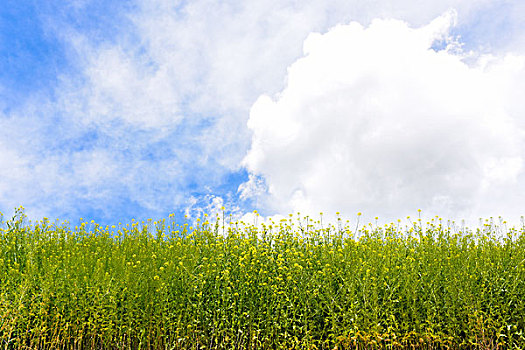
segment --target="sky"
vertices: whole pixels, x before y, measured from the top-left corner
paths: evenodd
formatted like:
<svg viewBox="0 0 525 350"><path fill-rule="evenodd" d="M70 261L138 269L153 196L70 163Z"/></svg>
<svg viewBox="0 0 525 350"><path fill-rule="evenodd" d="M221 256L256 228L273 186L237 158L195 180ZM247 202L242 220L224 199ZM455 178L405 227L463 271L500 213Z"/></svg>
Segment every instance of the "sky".
<svg viewBox="0 0 525 350"><path fill-rule="evenodd" d="M98 0L3 0L0 7L0 211L7 220L20 205L32 221L45 217L75 224L81 219L109 225L136 220L167 218L172 212L179 220L220 213L224 206L226 214L252 221L254 209L264 218L275 218L292 213L334 219L338 211L343 218L366 221L377 217L385 223L420 215L476 223L479 218L500 217L516 224L525 213L525 21L525 3L520 0L280 0L212 1L138 0L120 1Z"/></svg>

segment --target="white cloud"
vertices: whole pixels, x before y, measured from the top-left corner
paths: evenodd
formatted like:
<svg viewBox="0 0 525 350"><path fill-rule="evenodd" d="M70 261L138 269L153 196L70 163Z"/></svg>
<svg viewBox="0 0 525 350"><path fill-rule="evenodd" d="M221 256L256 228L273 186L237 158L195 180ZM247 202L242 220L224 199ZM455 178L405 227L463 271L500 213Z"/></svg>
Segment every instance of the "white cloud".
<svg viewBox="0 0 525 350"><path fill-rule="evenodd" d="M214 1L202 0L176 4L166 0L153 1L137 1L136 11L129 14L130 23L122 25L123 30L113 42L93 42L81 33L65 30L67 39L76 50L83 77L73 76L66 79L61 93L63 110L82 122L113 128L120 121L130 123L135 128L154 128L163 129L186 128L204 123L208 125L199 129L200 156L213 158L228 169L236 169L249 142L249 134L245 127L250 107L261 92L275 93L283 88L286 68L301 55L301 44L311 31L324 31L339 23L345 23L351 19L369 23L373 18L395 16L415 24L422 23L453 6L462 14L471 13L488 1L406 1L367 3L339 0L325 1L317 0L298 3L291 1ZM454 16L433 22L436 32L442 31Z"/></svg>
<svg viewBox="0 0 525 350"><path fill-rule="evenodd" d="M375 20L366 28L356 22L337 26L324 34L311 34L304 42L304 56L289 67L287 85L283 91L273 97L262 95L252 107L248 124L253 133L251 149L243 162L249 171L265 179L270 197L266 199L266 207L275 212L332 213L340 211L352 217L359 211L388 221L416 214L419 207L428 215L470 219L482 215L520 215L519 206L525 199L516 193L524 193L522 164L523 158L523 103L515 97L525 93L520 78L524 72L523 57L489 58L489 64L475 66L466 64L456 48L436 51L431 48L433 42L447 37L455 16L454 12L447 12L426 26L411 28L407 23L396 20ZM503 192L512 196L510 201L504 201ZM494 193L500 193L500 199L493 200Z"/></svg>
<svg viewBox="0 0 525 350"><path fill-rule="evenodd" d="M277 151L282 147L292 153L313 152L312 160L323 159L327 142L303 137L305 122L318 126L317 134L328 135L333 127L319 123L316 115L324 114L328 103L341 128L332 146L347 142L344 133L368 131L368 138L353 145L357 151L367 142L369 151L381 160L381 147L398 137L390 133L391 127L406 134L405 126L421 120L409 110L404 125L389 119L378 98L387 98L387 105L398 108L397 113L406 113L397 98L415 90L422 97L442 94L438 86L434 90L417 77L417 68L405 63L410 85L400 92L378 81L376 71L385 57L375 57L384 52L378 44L371 60L360 54L353 58L356 64L368 64L369 73L363 72L354 105L358 117L374 112L382 129L367 124L366 118L355 118L355 125L349 126L339 108L347 105L345 88L348 76L357 74L349 65L343 75L335 69L343 65L334 57L326 57L319 52L332 47L327 36L310 35L307 45L309 61L297 61L286 82L287 68L301 56L303 40L313 31L325 32L334 25L356 20L367 26L375 18L399 18L416 26L428 22L451 7L457 8L458 19L477 34L479 41L488 34L477 29L476 14L501 1L483 0L406 0L365 2L341 0L281 1L223 1L199 0L175 3L171 0L135 1L127 15L118 17L108 30L112 34L105 38L103 31L89 30L90 19L81 17L93 4L83 0L72 5L52 6L55 11L42 21L49 26L46 32L63 40L71 70L57 72L58 89L42 93L2 120L3 131L13 136L2 138L0 155L7 165L0 177L1 207L10 208L23 204L38 217L42 215L74 218L86 210L96 210L117 217L130 202L155 214L185 206L190 192L188 185L216 184L224 174L237 169L250 144L250 133L246 126L252 104L262 92L272 96L288 84L288 102L277 103L261 98L251 111L273 109L279 116L286 103L286 114L302 113L309 121L296 118L276 118L277 128L268 128L266 119L251 117L250 124L260 138L275 143L251 149L250 157L255 171L263 173L271 193L284 193L290 187L296 190L289 196L294 203L305 203L317 197L330 202L331 193L314 193L316 177L332 176L332 191L339 193L335 182L340 178L329 171L330 162L343 162L350 158L355 161L373 163L369 158L337 149L334 157L304 168L303 163ZM503 70L501 81L496 81L499 72L491 72L501 97L489 97L480 109L483 115L487 104L497 109L501 99L507 99L504 112L513 118L524 113L521 99L524 79L509 80L503 77L523 72L497 60L485 70ZM480 180L488 190L520 179L518 153L501 158L496 147L493 160L482 168L488 175ZM412 42L382 42L386 46L404 45L416 55L415 61L443 60L451 70L443 77L439 71L424 76L441 84L455 74L452 67L461 75L487 76L464 68L454 55L434 54L417 48L415 34ZM437 37L447 38L447 25L455 18L452 14L425 27ZM302 74L300 64L310 65L315 58L321 66L326 59L333 59L334 69ZM392 85L401 77L391 67L402 67L404 57L394 55L400 62L382 67L382 74L396 74L387 79ZM258 177L253 177L252 186L247 186L238 194L259 193L259 197L264 186ZM381 22L376 22L377 35L356 25L353 30L368 33L375 41L381 35ZM377 176L346 166L347 177ZM405 170L386 158L383 166L399 175ZM407 136L407 145L397 145L398 152L419 143ZM457 108L462 106L451 97L443 96L429 102L453 101ZM162 147L162 155L147 156L154 147ZM523 14L518 3L514 4L507 12ZM408 30L426 39L435 38L419 30ZM517 33L522 16L516 15L512 22ZM506 178L507 172L493 170L501 166L511 169L513 175ZM459 126L469 133L470 122L464 119ZM87 141L83 137L91 131L99 140ZM449 84L451 96L463 87ZM474 129L492 129L488 116L485 124ZM436 126L444 130L449 126L446 118ZM320 105L302 103L306 95ZM515 42L516 35L503 40L507 46ZM373 191L382 193L390 184L383 184ZM348 185L342 193L360 192ZM345 25L334 29L344 37ZM395 22L398 31L404 31L402 22ZM378 87L388 94L373 95ZM374 134L385 139L382 144L373 138ZM452 105L447 113L470 114L452 110ZM329 89L336 100L326 97ZM297 177L299 168L307 172ZM436 151L422 149L432 156ZM472 92L471 100L480 97ZM281 203L289 201L284 194ZM489 34L495 38L498 31Z"/></svg>
<svg viewBox="0 0 525 350"><path fill-rule="evenodd" d="M76 48L83 53L83 70L81 79L76 75L62 78L62 85L59 94L59 108L85 126L94 126L107 129L114 127L115 123L124 123L134 128L141 129L150 129L154 128L159 130L176 127L182 119L180 108L182 102L174 81L167 69L157 66L146 58L132 52L130 48L124 49L119 46L112 46L92 47L92 44L80 38L74 40Z"/></svg>
<svg viewBox="0 0 525 350"><path fill-rule="evenodd" d="M208 217L212 220L218 217L221 217L225 210L224 207L224 200L222 197L213 195L207 195L204 199L200 201L196 198L192 196L188 201L189 205L185 210L185 216L189 219L194 221L197 219L202 219L204 215L208 215ZM203 202L205 203L198 203Z"/></svg>

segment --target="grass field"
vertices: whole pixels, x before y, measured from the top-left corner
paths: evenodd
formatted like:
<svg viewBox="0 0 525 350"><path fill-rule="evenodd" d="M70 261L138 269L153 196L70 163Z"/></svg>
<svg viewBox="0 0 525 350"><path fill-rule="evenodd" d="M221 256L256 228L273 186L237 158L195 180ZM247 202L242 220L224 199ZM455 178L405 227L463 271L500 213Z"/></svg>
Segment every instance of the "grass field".
<svg viewBox="0 0 525 350"><path fill-rule="evenodd" d="M461 349L525 348L525 229L505 229L490 223L477 230L458 230L437 219L429 223L414 222L410 227L397 225L356 227L340 221L329 226L298 216L269 225L253 225L203 219L195 226L175 223L172 217L157 222L131 223L117 227L102 227L86 222L74 228L44 220L30 225L20 209L13 219L3 223L0 235L0 349L369 349L382 348Z"/></svg>

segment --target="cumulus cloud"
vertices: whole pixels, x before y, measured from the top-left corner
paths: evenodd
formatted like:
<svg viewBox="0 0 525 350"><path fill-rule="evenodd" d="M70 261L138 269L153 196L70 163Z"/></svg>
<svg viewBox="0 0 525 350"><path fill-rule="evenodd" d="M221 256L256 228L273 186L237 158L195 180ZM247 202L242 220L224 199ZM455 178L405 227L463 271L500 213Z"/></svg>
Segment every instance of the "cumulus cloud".
<svg viewBox="0 0 525 350"><path fill-rule="evenodd" d="M300 178L285 184L281 173L272 169L292 159L253 144L250 156L253 174L239 192L235 192L240 181L231 186L223 186L229 175L237 172L250 144L250 131L246 126L253 103L262 92L272 96L285 88L298 95L295 105L289 105L289 114L302 113L315 124L317 119L312 113L323 114L328 100L325 89L333 90L338 99L331 107L340 125L351 131L367 125L366 118L355 118L356 128L349 128L337 105L347 105L346 93L333 87L331 78L344 87L350 70L341 76L333 70L331 77L320 71L303 75L298 67L285 79L287 68L302 55L303 40L312 32L325 32L334 25L357 20L369 29L354 29L372 34L369 25L374 18L399 18L414 26L422 25L452 6L457 9L461 31L480 43L487 35L478 24L476 14L487 13L502 1L482 0L415 0L365 2L341 0L281 1L224 1L196 0L190 2L163 0L108 4L85 0L68 3L53 0L40 7L39 20L46 35L60 41L67 64L58 67L52 87L18 100L21 105L2 105L1 126L6 135L0 141L0 158L6 166L0 172L0 207L4 212L23 203L33 217L45 216L75 219L81 216L111 221L140 216L161 216L176 210L195 212L216 208L212 205L215 198L223 198L225 206L239 207L236 195L243 199L254 198L253 204L260 208L266 201L265 186L269 186L271 197L303 182ZM309 138L300 138L305 122L296 118L281 118L275 123L282 127L265 130L264 122L255 117L256 109L273 108L280 114L282 104L278 98L264 105L259 101L253 109L250 124L258 137L291 147L286 151L299 153L304 149L320 153ZM371 92L379 86L395 100L411 89L397 91L363 74L354 103L359 116L377 109L378 122L391 123L404 133L403 125L390 121ZM428 41L437 39L452 52L458 45L447 30L452 14L424 27L433 34L425 34L422 28L411 30L413 42L395 41L419 55L424 55L414 45L426 46ZM481 164L486 175L480 182L486 191L509 184L508 173L516 174L519 183L520 154ZM502 98L507 98L506 113L513 116L524 112L520 100L523 79L510 82L504 79L498 82ZM305 45L310 58L322 62L327 59L316 52L331 48L326 35L311 35ZM503 76L520 72L518 55L515 63L496 64L490 58L484 70L504 70ZM313 187L306 193L307 185L292 192L293 203L302 203L313 198ZM267 208L289 209L287 194ZM524 13L517 3L506 1L506 13ZM319 106L301 104L301 95L306 95L319 101ZM369 63L371 77L382 58L377 57ZM318 133L326 136L331 127L319 124ZM518 33L521 16L515 15L513 33ZM353 159L350 153L340 152L338 160ZM287 176L294 177L298 172L285 165ZM504 40L509 45L516 42L517 34ZM370 48L372 55L392 51ZM396 72L392 63L384 67L384 72ZM313 177L302 175L306 184L316 182ZM494 27L490 37L494 42L499 29ZM454 61L454 56L441 53L440 57ZM266 157L273 152L277 158L272 162ZM402 173L400 165L392 166L392 170ZM423 89L419 94L425 96L432 93ZM315 170L316 176L325 178L322 172ZM446 192L439 201L447 203ZM398 23L398 31L403 33L403 25ZM425 83L411 78L412 84ZM324 140L316 141L322 149ZM317 78L320 84L312 87Z"/></svg>
<svg viewBox="0 0 525 350"><path fill-rule="evenodd" d="M251 108L248 126L253 132L251 149L242 162L251 173L264 178L267 188L265 203L270 212L334 213L340 211L351 217L361 210L370 218L378 216L387 221L416 214L418 208L428 215L470 219L488 215L520 215L519 204L524 202L523 165L523 105L515 96L525 93L521 81L525 68L523 56L482 57L473 64L465 64L465 57L458 49L458 39L449 35L457 14L450 10L427 25L415 28L400 20L374 20L367 28L357 22L336 26L324 34L313 33L304 41L304 56L288 67L287 86L275 96L261 95ZM449 43L439 50L432 47L437 39Z"/></svg>
<svg viewBox="0 0 525 350"><path fill-rule="evenodd" d="M298 4L292 1L248 1L240 3L233 1L218 2L203 0L174 4L171 0L152 1L138 1L127 17L130 21L122 24L123 31L107 42L92 41L83 32L69 31L66 39L74 49L79 62L80 76L65 77L60 101L65 112L83 122L113 128L120 122L130 123L133 128L157 128L169 134L168 130L198 128L198 133L192 137L199 143L199 154L204 158L211 158L229 170L237 168L249 143L249 134L245 126L250 107L260 94L266 92L274 93L284 88L286 68L301 55L302 41L313 31L324 31L336 24L356 20L367 23L376 17L394 16L416 24L429 19L451 6L456 6L461 13L473 13L489 1L402 1L395 4L385 1L363 5L357 2L340 0L324 1L316 0ZM442 27L447 25L435 22L435 26Z"/></svg>

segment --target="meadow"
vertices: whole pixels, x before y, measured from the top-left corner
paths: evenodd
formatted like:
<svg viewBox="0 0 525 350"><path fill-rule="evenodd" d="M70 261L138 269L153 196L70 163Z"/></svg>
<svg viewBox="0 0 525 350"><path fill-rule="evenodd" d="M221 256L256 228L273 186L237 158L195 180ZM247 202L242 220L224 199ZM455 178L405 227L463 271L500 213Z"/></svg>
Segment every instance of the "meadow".
<svg viewBox="0 0 525 350"><path fill-rule="evenodd" d="M271 224L257 225L204 216L194 225L175 222L173 215L160 221L135 222L104 228L93 222L83 222L76 227L46 220L30 223L20 209L15 216L2 224L0 235L0 349L405 349L525 349L525 228L517 229L489 222L476 230L460 229L438 218L427 223L417 220L409 224L359 225L340 220L329 225L298 215Z"/></svg>

